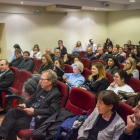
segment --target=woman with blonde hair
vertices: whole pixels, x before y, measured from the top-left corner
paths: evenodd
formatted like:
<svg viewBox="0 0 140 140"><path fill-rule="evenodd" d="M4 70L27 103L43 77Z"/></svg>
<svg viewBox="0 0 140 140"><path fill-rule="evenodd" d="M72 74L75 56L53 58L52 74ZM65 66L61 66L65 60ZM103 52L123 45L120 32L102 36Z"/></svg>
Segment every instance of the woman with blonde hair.
<svg viewBox="0 0 140 140"><path fill-rule="evenodd" d="M91 92L96 95L101 91L105 90L107 89L109 85L108 81L106 77L106 72L104 67L102 63L98 62L97 62L93 63L93 64L91 68L91 75L87 78L82 86L79 87L82 88Z"/></svg>
<svg viewBox="0 0 140 140"><path fill-rule="evenodd" d="M136 68L136 63L135 59L129 57L128 59L127 57L125 64L124 69L127 73L128 74L132 74L134 78L139 79L139 72Z"/></svg>
<svg viewBox="0 0 140 140"><path fill-rule="evenodd" d="M49 70L49 69L53 70L54 67L53 62L49 54L44 54L42 57L42 64L39 70L38 74L41 74L43 72L41 71Z"/></svg>
<svg viewBox="0 0 140 140"><path fill-rule="evenodd" d="M77 41L76 45L73 50L72 53L73 56L78 55L79 55L80 52L83 51L82 45L80 41Z"/></svg>
<svg viewBox="0 0 140 140"><path fill-rule="evenodd" d="M36 45L38 44L34 45L34 47L32 51L30 53L30 57L33 57L37 59L41 59L42 54L38 45Z"/></svg>

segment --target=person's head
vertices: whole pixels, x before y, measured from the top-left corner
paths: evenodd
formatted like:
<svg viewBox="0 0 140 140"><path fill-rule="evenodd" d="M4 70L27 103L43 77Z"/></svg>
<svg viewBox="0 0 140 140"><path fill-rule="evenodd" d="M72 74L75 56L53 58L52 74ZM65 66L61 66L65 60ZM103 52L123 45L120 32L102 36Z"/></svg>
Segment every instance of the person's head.
<svg viewBox="0 0 140 140"><path fill-rule="evenodd" d="M58 41L58 45L60 48L63 44L63 41L61 40Z"/></svg>
<svg viewBox="0 0 140 140"><path fill-rule="evenodd" d="M112 52L113 48L112 46L109 46L107 50L109 51L107 52Z"/></svg>
<svg viewBox="0 0 140 140"><path fill-rule="evenodd" d="M97 50L100 46L101 48L101 44L97 44Z"/></svg>
<svg viewBox="0 0 140 140"><path fill-rule="evenodd" d="M89 55L93 53L92 47L88 47L87 50L87 52Z"/></svg>
<svg viewBox="0 0 140 140"><path fill-rule="evenodd" d="M128 74L132 73L135 69L136 71L136 63L135 59L131 58L127 58L125 63L124 70L126 70Z"/></svg>
<svg viewBox="0 0 140 140"><path fill-rule="evenodd" d="M20 46L17 44L16 44L13 46L15 50L18 49L22 50L21 49Z"/></svg>
<svg viewBox="0 0 140 140"><path fill-rule="evenodd" d="M114 55L118 54L118 50L117 47L113 47L112 55L113 54Z"/></svg>
<svg viewBox="0 0 140 140"><path fill-rule="evenodd" d="M46 48L45 53L47 54L51 54L51 49L50 48Z"/></svg>
<svg viewBox="0 0 140 140"><path fill-rule="evenodd" d="M30 58L30 53L28 51L24 51L23 53L23 57L25 61L26 60Z"/></svg>
<svg viewBox="0 0 140 140"><path fill-rule="evenodd" d="M9 63L6 59L2 59L1 61L0 59L0 70L3 72L7 71L9 68Z"/></svg>
<svg viewBox="0 0 140 140"><path fill-rule="evenodd" d="M129 39L127 42L128 45L131 45L131 41Z"/></svg>
<svg viewBox="0 0 140 140"><path fill-rule="evenodd" d="M103 49L101 47L97 47L99 48L97 49L99 54L102 54L103 53Z"/></svg>
<svg viewBox="0 0 140 140"><path fill-rule="evenodd" d="M97 62L93 63L93 64L91 68L91 75L89 77L90 82L91 81L93 77L93 76L97 76L98 77L97 81L103 79L101 78L106 78L106 72L104 67L102 63L98 62Z"/></svg>
<svg viewBox="0 0 140 140"><path fill-rule="evenodd" d="M93 39L90 39L89 42L92 46L93 43Z"/></svg>
<svg viewBox="0 0 140 140"><path fill-rule="evenodd" d="M120 44L116 44L117 49L121 48L120 47Z"/></svg>
<svg viewBox="0 0 140 140"><path fill-rule="evenodd" d="M57 57L61 55L61 50L60 49L56 49L55 52L55 56Z"/></svg>
<svg viewBox="0 0 140 140"><path fill-rule="evenodd" d="M134 49L139 49L139 47L140 46L136 45L135 44Z"/></svg>
<svg viewBox="0 0 140 140"><path fill-rule="evenodd" d="M42 57L42 64L44 65L45 64L49 65L53 64L53 62L49 54L44 54Z"/></svg>
<svg viewBox="0 0 140 140"><path fill-rule="evenodd" d="M76 63L72 64L73 70L74 75L78 74L80 71L82 73L84 68L83 64L80 62L74 62Z"/></svg>
<svg viewBox="0 0 140 140"><path fill-rule="evenodd" d="M63 59L59 58L55 60L54 65L55 66L56 66L63 70L65 69L65 67Z"/></svg>
<svg viewBox="0 0 140 140"><path fill-rule="evenodd" d="M138 54L138 50L137 49L133 49L133 51L137 57Z"/></svg>
<svg viewBox="0 0 140 140"><path fill-rule="evenodd" d="M128 45L126 44L124 44L124 50L128 51L126 50L128 50Z"/></svg>
<svg viewBox="0 0 140 140"><path fill-rule="evenodd" d="M74 64L76 62L80 62L81 61L81 57L78 55L77 54L74 58Z"/></svg>
<svg viewBox="0 0 140 140"><path fill-rule="evenodd" d="M64 57L65 60L66 58L66 61L71 61L71 55L69 54L65 54Z"/></svg>
<svg viewBox="0 0 140 140"><path fill-rule="evenodd" d="M81 41L77 41L76 46L77 47L81 47L82 46Z"/></svg>
<svg viewBox="0 0 140 140"><path fill-rule="evenodd" d="M128 83L129 78L133 75L130 74L129 76L125 70L119 70L115 73L114 77L114 81L117 85L118 83L118 86L121 86Z"/></svg>
<svg viewBox="0 0 140 140"><path fill-rule="evenodd" d="M136 61L136 56L134 52L130 52L129 54L129 58L134 58Z"/></svg>
<svg viewBox="0 0 140 140"><path fill-rule="evenodd" d="M21 50L17 49L16 48L15 53L16 58L20 58L22 55L21 54Z"/></svg>
<svg viewBox="0 0 140 140"><path fill-rule="evenodd" d="M43 71L40 79L40 83L42 88L46 90L52 87L57 85L57 77L56 73L52 70L48 69L50 70Z"/></svg>
<svg viewBox="0 0 140 140"><path fill-rule="evenodd" d="M109 90L105 90L100 92L99 92L97 96L97 102L96 106L98 109L99 114L102 114L103 115L109 112L111 112L116 111L116 110L118 107L119 103L119 99L117 95L114 91Z"/></svg>
<svg viewBox="0 0 140 140"><path fill-rule="evenodd" d="M109 67L116 66L118 67L118 59L116 57L110 56L108 58L108 65Z"/></svg>
<svg viewBox="0 0 140 140"><path fill-rule="evenodd" d="M110 41L110 39L108 37L106 40L106 43L109 43Z"/></svg>
<svg viewBox="0 0 140 140"><path fill-rule="evenodd" d="M119 47L119 54L122 54L123 52L123 47Z"/></svg>
<svg viewBox="0 0 140 140"><path fill-rule="evenodd" d="M35 51L39 52L40 50L39 46L37 44L35 45L34 46L33 51Z"/></svg>

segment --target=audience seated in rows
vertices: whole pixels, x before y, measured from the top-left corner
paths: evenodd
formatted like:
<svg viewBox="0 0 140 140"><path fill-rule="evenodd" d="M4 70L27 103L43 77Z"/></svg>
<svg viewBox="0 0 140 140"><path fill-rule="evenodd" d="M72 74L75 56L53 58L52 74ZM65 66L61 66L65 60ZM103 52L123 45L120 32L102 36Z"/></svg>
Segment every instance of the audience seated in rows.
<svg viewBox="0 0 140 140"><path fill-rule="evenodd" d="M77 62L81 62L81 57L78 55L77 54L74 58L74 63Z"/></svg>
<svg viewBox="0 0 140 140"><path fill-rule="evenodd" d="M96 107L94 110L85 121L78 131L78 140L118 140L119 136L122 134L125 127L125 123L123 120L116 111L117 108L119 104L119 100L117 96L114 92L109 90L105 90L100 92L97 97L97 102Z"/></svg>
<svg viewBox="0 0 140 140"><path fill-rule="evenodd" d="M30 57L32 58L41 59L42 55L42 54L38 45L36 45L38 44L34 45L34 47L32 51L30 53Z"/></svg>
<svg viewBox="0 0 140 140"><path fill-rule="evenodd" d="M103 50L100 46L98 49L98 52L94 55L93 60L102 60L106 62L107 60L107 55L103 53Z"/></svg>
<svg viewBox="0 0 140 140"><path fill-rule="evenodd" d="M84 57L85 58L90 59L88 60L92 61L95 55L93 52L92 47L88 47L87 50L87 52Z"/></svg>
<svg viewBox="0 0 140 140"><path fill-rule="evenodd" d="M130 52L129 55L128 59L129 58L131 58L135 59L137 65L137 60L136 56L134 52ZM126 60L123 62L121 63L124 64L125 64Z"/></svg>
<svg viewBox="0 0 140 140"><path fill-rule="evenodd" d="M67 50L65 46L64 48L63 41L61 40L58 41L58 45L59 47L57 49L61 50L61 54L64 55L67 53Z"/></svg>
<svg viewBox="0 0 140 140"><path fill-rule="evenodd" d="M107 51L106 50L105 54L112 54L113 47L112 46L108 46Z"/></svg>
<svg viewBox="0 0 140 140"><path fill-rule="evenodd" d="M23 59L17 67L19 70L23 70L30 71L32 70L33 66L34 65L32 60L30 58L30 53L27 51L26 50L23 54Z"/></svg>
<svg viewBox="0 0 140 140"><path fill-rule="evenodd" d="M60 49L56 49L55 52L55 56L51 59L54 61L59 58L63 59L61 56L61 50Z"/></svg>
<svg viewBox="0 0 140 140"><path fill-rule="evenodd" d="M51 69L52 71L54 67L54 66L53 62L49 54L44 54L42 57L42 64L38 72L38 74L41 74L43 71ZM35 71L34 73L36 73Z"/></svg>
<svg viewBox="0 0 140 140"><path fill-rule="evenodd" d="M95 52L97 51L97 46L98 45L94 44L93 39L90 39L88 44L86 48L86 51L88 47L91 47L94 53Z"/></svg>
<svg viewBox="0 0 140 140"><path fill-rule="evenodd" d="M49 54L52 60L53 60L53 56L54 57L51 53L51 49L50 48L46 48L45 53L45 54Z"/></svg>
<svg viewBox="0 0 140 140"><path fill-rule="evenodd" d="M109 87L108 86L107 90L111 90L115 92L117 95L118 91L135 92L134 91L128 84L127 86L127 83L132 74L130 74L128 75L126 71L122 70L118 70L115 74L114 76L114 80L113 83L111 83Z"/></svg>
<svg viewBox="0 0 140 140"><path fill-rule="evenodd" d="M106 72L110 73L110 74L114 75L118 69L118 64L119 66L117 58L113 56L109 56L108 58L107 65L105 67Z"/></svg>
<svg viewBox="0 0 140 140"><path fill-rule="evenodd" d="M42 88L38 88L34 94L24 103L19 106L21 106L27 109L23 109L20 108L16 109L10 109L5 116L2 122L0 132L0 139L10 139L8 140L16 139L16 132L25 129L29 129L32 116L36 117L38 115L48 115L48 117L52 115L60 108L61 100L61 94L56 86L57 82L57 75L51 70L47 70L42 73L40 81L41 87ZM44 99L45 97L45 101Z"/></svg>
<svg viewBox="0 0 140 140"><path fill-rule="evenodd" d="M82 63L80 62L76 62L72 65L73 69L73 73L66 73L63 75L63 79L66 83L67 86L68 84L69 89L74 88L72 87L80 86L84 83L85 79L81 74L83 71L84 67Z"/></svg>
<svg viewBox="0 0 140 140"><path fill-rule="evenodd" d="M23 57L23 52L18 44L15 44L14 47L15 50L19 49L20 51L21 49L21 54ZM12 60L16 59L15 53L14 56L13 55Z"/></svg>
<svg viewBox="0 0 140 140"><path fill-rule="evenodd" d="M112 41L108 38L107 37L106 42L104 45L105 46L102 48L107 50L109 46L112 46L113 47Z"/></svg>
<svg viewBox="0 0 140 140"><path fill-rule="evenodd" d="M107 89L109 85L108 81L106 77L106 72L104 66L103 67L102 63L98 62L97 62L93 63L93 64L91 68L91 74L85 81L83 85L79 86L79 87L89 91L96 95L101 91L105 90Z"/></svg>
<svg viewBox="0 0 140 140"><path fill-rule="evenodd" d="M133 46L134 45L132 45L130 40L127 41L128 48L131 48L132 50Z"/></svg>
<svg viewBox="0 0 140 140"><path fill-rule="evenodd" d="M123 47L119 47L119 53L120 55L125 57L126 59L126 54L123 50Z"/></svg>
<svg viewBox="0 0 140 140"><path fill-rule="evenodd" d="M65 54L63 60L64 60L64 64L72 65L71 56L70 54Z"/></svg>
<svg viewBox="0 0 140 140"><path fill-rule="evenodd" d="M134 52L136 56L136 57L140 57L140 53L139 49L134 49L130 51L133 52Z"/></svg>
<svg viewBox="0 0 140 140"><path fill-rule="evenodd" d="M124 70L128 73L126 74L132 74L133 77L139 80L139 72L136 67L136 63L135 59L131 58L127 58L124 66Z"/></svg>
<svg viewBox="0 0 140 140"><path fill-rule="evenodd" d="M12 60L9 64L9 66L17 67L21 62L23 59L22 55L21 54L21 50L17 49L16 48L15 53L16 58Z"/></svg>
<svg viewBox="0 0 140 140"><path fill-rule="evenodd" d="M72 52L72 56L79 55L80 52L83 51L83 47L82 46L81 41L77 41L76 45L73 50Z"/></svg>

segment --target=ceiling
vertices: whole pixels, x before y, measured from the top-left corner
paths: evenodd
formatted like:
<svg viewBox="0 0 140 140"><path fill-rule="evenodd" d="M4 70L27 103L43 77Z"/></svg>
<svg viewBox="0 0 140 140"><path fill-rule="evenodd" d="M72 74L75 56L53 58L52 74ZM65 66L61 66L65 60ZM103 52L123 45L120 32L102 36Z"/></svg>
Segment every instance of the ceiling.
<svg viewBox="0 0 140 140"><path fill-rule="evenodd" d="M0 3L12 4L16 4L21 5L21 2L23 2L22 6L23 5L27 5L38 6L42 6L46 7L46 6L55 4L68 5L77 6L81 6L83 10L93 10L104 11L108 11L125 10L129 10L140 9L140 0L135 0L135 2L130 2L130 0L0 0ZM109 4L109 6L107 7L104 6L106 5Z"/></svg>

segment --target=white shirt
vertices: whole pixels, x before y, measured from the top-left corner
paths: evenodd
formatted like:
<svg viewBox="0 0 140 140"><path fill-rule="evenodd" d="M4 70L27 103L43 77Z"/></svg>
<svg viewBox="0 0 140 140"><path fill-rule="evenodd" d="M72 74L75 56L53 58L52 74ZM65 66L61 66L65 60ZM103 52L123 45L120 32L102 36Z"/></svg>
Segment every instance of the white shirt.
<svg viewBox="0 0 140 140"><path fill-rule="evenodd" d="M114 87L115 88L113 88L109 86L107 89L107 90L111 90L115 92L117 95L118 91L132 92L134 92L134 90L128 85L127 84L121 87L119 87L116 83Z"/></svg>
<svg viewBox="0 0 140 140"><path fill-rule="evenodd" d="M37 51L36 57L37 59L41 59L42 55L41 51L39 51L38 53ZM30 53L30 56L32 59L33 55L33 49Z"/></svg>
<svg viewBox="0 0 140 140"><path fill-rule="evenodd" d="M97 51L97 45L95 44L91 45L87 45L86 49L86 51L88 47L92 47L94 53L95 52Z"/></svg>

